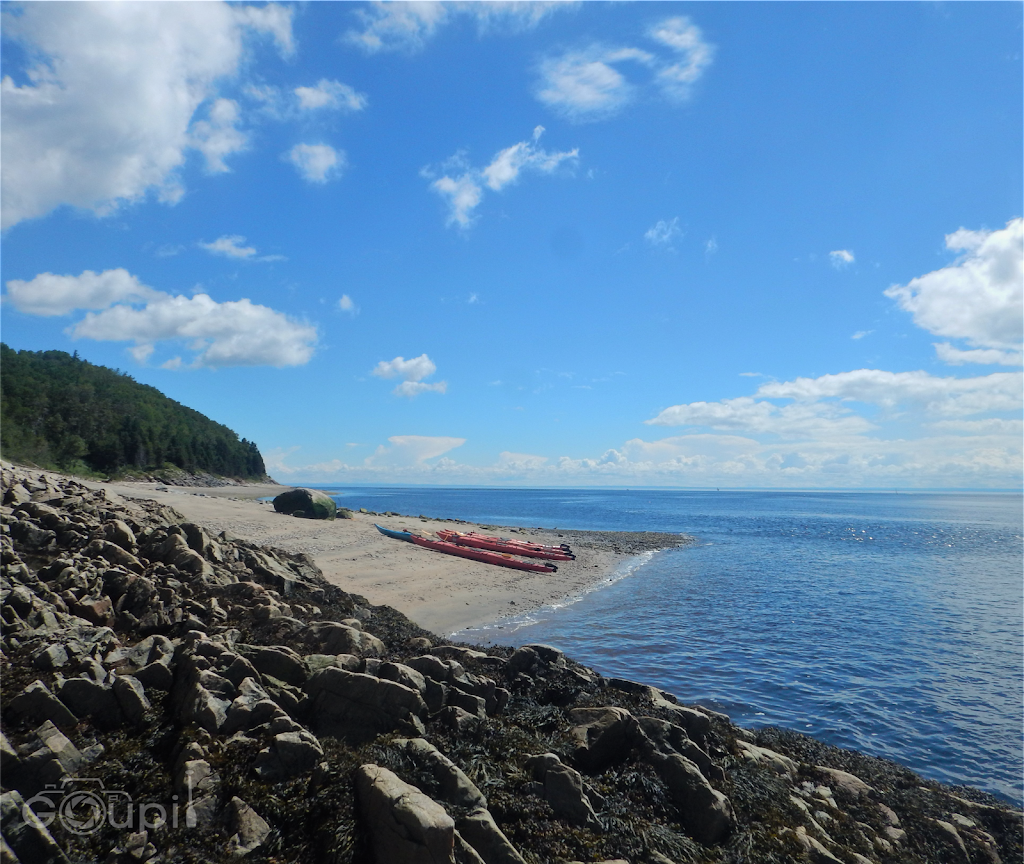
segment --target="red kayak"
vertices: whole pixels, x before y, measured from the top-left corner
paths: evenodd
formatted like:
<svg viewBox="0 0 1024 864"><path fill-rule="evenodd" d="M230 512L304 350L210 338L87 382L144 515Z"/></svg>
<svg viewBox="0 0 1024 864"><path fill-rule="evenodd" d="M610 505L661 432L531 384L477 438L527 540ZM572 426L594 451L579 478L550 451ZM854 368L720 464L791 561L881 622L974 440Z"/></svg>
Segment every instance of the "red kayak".
<svg viewBox="0 0 1024 864"><path fill-rule="evenodd" d="M387 536L440 552L509 568L547 573L557 572L557 567L553 564L519 560L504 554L464 547L450 542L430 540L410 532L389 530L377 525L378 530Z"/></svg>
<svg viewBox="0 0 1024 864"><path fill-rule="evenodd" d="M575 559L575 555L566 549L540 545L522 541L508 540L501 538L471 533L466 534L449 530L441 530L436 533L442 540L464 546L502 552L527 557L542 558L550 560L570 561Z"/></svg>

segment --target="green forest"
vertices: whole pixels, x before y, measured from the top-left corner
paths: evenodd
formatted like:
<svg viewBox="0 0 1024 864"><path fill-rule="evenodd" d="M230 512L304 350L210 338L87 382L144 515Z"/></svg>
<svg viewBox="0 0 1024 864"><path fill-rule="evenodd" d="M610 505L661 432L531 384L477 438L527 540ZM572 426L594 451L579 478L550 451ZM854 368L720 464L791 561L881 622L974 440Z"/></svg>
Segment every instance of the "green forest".
<svg viewBox="0 0 1024 864"><path fill-rule="evenodd" d="M239 479L265 478L265 465L256 444L240 438L232 430L138 382L125 373L95 365L61 351L16 351L0 342L0 453L9 461L41 467L115 475L137 469L154 471L173 466L188 472L202 472Z"/></svg>

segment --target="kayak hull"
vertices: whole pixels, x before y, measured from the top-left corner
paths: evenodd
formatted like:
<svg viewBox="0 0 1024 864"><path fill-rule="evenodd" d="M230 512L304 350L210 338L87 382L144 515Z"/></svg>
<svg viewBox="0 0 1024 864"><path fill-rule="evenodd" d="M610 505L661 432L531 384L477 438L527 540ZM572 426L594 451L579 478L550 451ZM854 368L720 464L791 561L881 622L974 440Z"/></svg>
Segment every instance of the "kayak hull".
<svg viewBox="0 0 1024 864"><path fill-rule="evenodd" d="M391 538L404 541L439 552L508 568L537 572L552 573L557 572L557 567L554 563L531 561L524 561L513 558L505 554L462 546L442 540L436 541L407 532L388 529L374 524L380 533Z"/></svg>
<svg viewBox="0 0 1024 864"><path fill-rule="evenodd" d="M575 555L564 550L516 541L507 541L500 538L489 537L484 535L467 534L446 530L442 530L437 533L444 541L456 543L461 546L476 548L528 557L559 561L570 561L575 560Z"/></svg>

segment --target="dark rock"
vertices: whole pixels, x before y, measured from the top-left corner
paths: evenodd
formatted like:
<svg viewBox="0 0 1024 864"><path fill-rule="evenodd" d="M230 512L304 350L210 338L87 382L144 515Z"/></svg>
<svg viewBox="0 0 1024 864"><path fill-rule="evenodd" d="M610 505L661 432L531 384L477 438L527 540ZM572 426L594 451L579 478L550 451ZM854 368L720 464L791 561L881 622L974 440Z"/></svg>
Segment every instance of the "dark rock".
<svg viewBox="0 0 1024 864"><path fill-rule="evenodd" d="M15 718L22 719L34 725L38 725L48 720L62 728L70 728L78 724L75 716L61 700L54 696L42 681L38 680L29 685L11 700L9 710Z"/></svg>
<svg viewBox="0 0 1024 864"><path fill-rule="evenodd" d="M143 722L145 713L151 706L145 694L143 685L138 679L132 676L116 676L111 687L120 705L123 714L130 723L137 725Z"/></svg>
<svg viewBox="0 0 1024 864"><path fill-rule="evenodd" d="M273 505L276 511L286 514L291 514L297 511L303 511L307 518L322 519L329 519L333 520L336 516L336 504L330 497L320 491L303 488L296 488L280 494L274 498Z"/></svg>
<svg viewBox="0 0 1024 864"><path fill-rule="evenodd" d="M445 809L415 787L407 784L386 768L371 764L364 764L356 771L356 791L360 814L369 833L374 857L377 862L393 862L397 864L438 864L453 861L455 842L455 824Z"/></svg>
<svg viewBox="0 0 1024 864"><path fill-rule="evenodd" d="M124 716L118 699L110 685L104 685L88 678L80 677L65 680L58 690L57 694L61 701L78 717L84 719L88 718L98 727L105 730L114 730L124 723Z"/></svg>
<svg viewBox="0 0 1024 864"><path fill-rule="evenodd" d="M119 519L108 521L104 526L104 535L106 540L120 547L129 553L133 552L136 546L136 538L134 533L130 527L123 521Z"/></svg>
<svg viewBox="0 0 1024 864"><path fill-rule="evenodd" d="M323 750L315 736L303 729L299 731L290 731L275 735L271 745L258 754L254 769L261 778L273 781L286 780L311 771L323 757Z"/></svg>
<svg viewBox="0 0 1024 864"><path fill-rule="evenodd" d="M32 661L35 668L44 671L51 671L66 666L69 660L67 651L63 645L57 644L52 644L41 647L32 654Z"/></svg>
<svg viewBox="0 0 1024 864"><path fill-rule="evenodd" d="M132 554L114 543L99 539L91 541L84 552L91 557L103 558L112 564L120 566L137 573L143 573L145 568L141 561Z"/></svg>
<svg viewBox="0 0 1024 864"><path fill-rule="evenodd" d="M262 674L271 676L293 686L301 686L308 679L308 672L300 655L288 648L282 646L266 647L258 647L243 645L239 645L235 648L243 656Z"/></svg>
<svg viewBox="0 0 1024 864"><path fill-rule="evenodd" d="M694 839L707 844L719 843L727 837L736 822L730 800L720 792L712 788L699 769L692 761L678 754L667 755L655 754L647 759L667 787L674 802L679 809L683 826Z"/></svg>
<svg viewBox="0 0 1024 864"><path fill-rule="evenodd" d="M527 762L528 767L532 768L534 779L544 785L544 797L551 806L556 815L578 826L599 829L600 825L585 790L585 785L581 775L569 766L562 764L556 754L548 753L532 757Z"/></svg>
<svg viewBox="0 0 1024 864"><path fill-rule="evenodd" d="M487 808L487 800L477 787L465 774L461 769L426 740L422 738L406 739L394 739L394 745L404 749L415 761L429 770L440 787L440 796L445 803L471 808Z"/></svg>
<svg viewBox="0 0 1024 864"><path fill-rule="evenodd" d="M309 713L314 730L319 733L343 736L347 734L367 734L390 731L426 714L426 705L418 692L395 682L382 680L370 675L349 672L338 668L327 668L310 678L305 687L310 701Z"/></svg>
<svg viewBox="0 0 1024 864"><path fill-rule="evenodd" d="M20 862L26 864L68 864L68 860L38 816L26 805L21 795L16 790L0 794L0 829L3 839Z"/></svg>
<svg viewBox="0 0 1024 864"><path fill-rule="evenodd" d="M597 772L614 763L621 761L627 756L632 745L632 730L635 726L635 720L626 709L614 707L572 709L569 716L575 725L571 732L577 743L573 758L576 764L589 772Z"/></svg>
<svg viewBox="0 0 1024 864"><path fill-rule="evenodd" d="M472 847L487 864L526 864L524 859L496 824L489 811L479 806L457 821L456 826L459 833Z"/></svg>

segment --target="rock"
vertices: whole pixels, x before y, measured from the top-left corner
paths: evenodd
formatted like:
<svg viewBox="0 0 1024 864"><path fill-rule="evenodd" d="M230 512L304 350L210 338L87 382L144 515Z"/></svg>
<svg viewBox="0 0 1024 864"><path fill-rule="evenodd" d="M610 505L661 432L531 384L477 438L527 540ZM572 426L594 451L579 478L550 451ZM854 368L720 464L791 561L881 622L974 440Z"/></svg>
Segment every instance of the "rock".
<svg viewBox="0 0 1024 864"><path fill-rule="evenodd" d="M16 791L7 791L0 794L0 831L7 845L18 861L26 864L68 864L68 859L62 851L38 816L26 805L21 795Z"/></svg>
<svg viewBox="0 0 1024 864"><path fill-rule="evenodd" d="M693 762L679 754L667 755L655 754L647 759L666 785L674 802L679 809L684 828L694 839L707 844L719 843L727 837L736 822L731 804L726 796L712 788L699 769Z"/></svg>
<svg viewBox="0 0 1024 864"><path fill-rule="evenodd" d="M792 778L796 777L799 766L795 761L775 751L765 748L737 739L737 745L743 758L750 762L765 765L778 774Z"/></svg>
<svg viewBox="0 0 1024 864"><path fill-rule="evenodd" d="M237 645L236 650L249 661L256 670L263 674L268 675L293 686L301 686L308 679L308 672L302 660L301 656L289 648L283 646L265 647L256 647L244 645Z"/></svg>
<svg viewBox="0 0 1024 864"><path fill-rule="evenodd" d="M52 671L67 665L69 658L65 647L59 644L52 644L43 647L34 652L32 656L33 666L42 671Z"/></svg>
<svg viewBox="0 0 1024 864"><path fill-rule="evenodd" d="M415 787L404 782L387 769L373 764L364 764L356 771L356 789L360 813L369 833L375 861L379 864L440 864L454 861L455 827L453 820L443 808Z"/></svg>
<svg viewBox="0 0 1024 864"><path fill-rule="evenodd" d="M307 644L316 646L320 652L330 654L355 654L363 656L381 656L387 652L383 642L372 635L338 622L316 622L310 625L302 632Z"/></svg>
<svg viewBox="0 0 1024 864"><path fill-rule="evenodd" d="M676 752L686 757L696 764L704 776L709 780L723 781L725 777L724 771L718 766L714 764L708 754L689 738L684 728L656 718L642 717L637 720L637 727L650 745L665 755ZM643 747L644 742L637 742L638 746Z"/></svg>
<svg viewBox="0 0 1024 864"><path fill-rule="evenodd" d="M140 560L117 544L108 541L96 539L90 542L84 551L86 555L96 558L100 557L115 565L121 566L136 573L143 573L145 568Z"/></svg>
<svg viewBox="0 0 1024 864"><path fill-rule="evenodd" d="M275 781L286 780L311 771L324 756L323 750L315 736L303 729L299 731L290 731L275 735L270 747L259 752L255 764L256 773L263 779Z"/></svg>
<svg viewBox="0 0 1024 864"><path fill-rule="evenodd" d="M135 549L136 543L136 538L134 533L130 527L123 521L119 519L108 521L104 526L104 535L107 541L115 544L130 553Z"/></svg>
<svg viewBox="0 0 1024 864"><path fill-rule="evenodd" d="M478 722L478 717L456 706L449 706L444 708L441 714L441 719L444 724L457 734L461 734L469 727Z"/></svg>
<svg viewBox="0 0 1024 864"><path fill-rule="evenodd" d="M251 678L258 681L260 677L259 673L249 660L241 656L236 656L231 662L226 669L222 669L223 676L232 682L236 687L240 687L242 682L247 678Z"/></svg>
<svg viewBox="0 0 1024 864"><path fill-rule="evenodd" d="M137 725L142 723L146 711L150 709L151 705L145 694L143 686L139 680L132 676L116 676L113 682L112 688L125 717L130 723Z"/></svg>
<svg viewBox="0 0 1024 864"><path fill-rule="evenodd" d="M383 679L394 681L415 690L425 697L427 690L427 681L421 673L404 663L381 663L377 671L377 676Z"/></svg>
<svg viewBox="0 0 1024 864"><path fill-rule="evenodd" d="M600 771L609 765L625 758L631 746L631 730L636 724L631 714L625 709L614 707L572 709L568 714L575 725L571 732L577 743L573 761L588 772Z"/></svg>
<svg viewBox="0 0 1024 864"><path fill-rule="evenodd" d="M472 808L487 808L487 799L461 769L423 738L405 739L394 739L394 745L402 748L419 763L427 766L440 786L442 800L450 804Z"/></svg>
<svg viewBox="0 0 1024 864"><path fill-rule="evenodd" d="M112 730L120 727L125 720L118 698L110 685L105 685L88 678L79 677L65 680L57 692L58 697L77 716L82 719L89 718L99 729Z"/></svg>
<svg viewBox="0 0 1024 864"><path fill-rule="evenodd" d="M804 849L807 858L814 864L841 864L843 863L830 852L815 838L808 834L804 826L800 826L793 832L798 841Z"/></svg>
<svg viewBox="0 0 1024 864"><path fill-rule="evenodd" d="M138 864L138 862L148 862L156 856L156 848L153 843L149 842L149 834L146 829L139 832L130 833L126 839L115 847L108 855L106 859L106 864Z"/></svg>
<svg viewBox="0 0 1024 864"><path fill-rule="evenodd" d="M440 659L432 655L423 655L407 661L406 665L423 675L435 681L444 682L448 680L449 674L449 667Z"/></svg>
<svg viewBox="0 0 1024 864"><path fill-rule="evenodd" d="M111 626L114 622L114 609L112 601L107 597L88 597L71 606L71 612L97 626Z"/></svg>
<svg viewBox="0 0 1024 864"><path fill-rule="evenodd" d="M228 804L229 822L229 830L233 832L228 843L229 850L232 855L243 856L256 849L264 843L271 831L269 824L246 803L235 795Z"/></svg>
<svg viewBox="0 0 1024 864"><path fill-rule="evenodd" d="M457 830L479 855L486 864L526 864L523 858L496 824L489 811L483 807L478 807L457 822Z"/></svg>
<svg viewBox="0 0 1024 864"><path fill-rule="evenodd" d="M29 685L10 701L9 710L14 718L22 719L34 725L38 725L48 720L62 728L71 728L77 724L76 717L61 700L54 696L42 681L38 680Z"/></svg>
<svg viewBox="0 0 1024 864"><path fill-rule="evenodd" d="M336 504L330 497L320 491L303 488L296 488L280 494L274 498L273 505L276 511L288 515L300 510L308 518L333 520L336 516Z"/></svg>
<svg viewBox="0 0 1024 864"><path fill-rule="evenodd" d="M216 819L221 781L219 775L205 759L187 759L180 765L175 784L179 791L179 795L186 803L185 817L186 827L210 827Z"/></svg>
<svg viewBox="0 0 1024 864"><path fill-rule="evenodd" d="M334 667L325 669L310 678L304 688L310 700L310 715L314 730L319 733L340 736L354 734L358 736L394 730L404 723L410 723L426 714L426 705L418 692L398 683Z"/></svg>
<svg viewBox="0 0 1024 864"><path fill-rule="evenodd" d="M228 709L221 733L228 735L240 730L246 730L270 721L285 713L269 696L260 684L254 678L245 678L238 687L239 693Z"/></svg>
<svg viewBox="0 0 1024 864"><path fill-rule="evenodd" d="M960 834L955 826L951 823L943 820L933 819L934 824L938 826L941 830L940 834L959 854L954 853L955 860L968 861L969 857L965 844Z"/></svg>
<svg viewBox="0 0 1024 864"><path fill-rule="evenodd" d="M855 799L859 799L861 795L867 795L876 791L871 786L851 773L818 765L814 767L829 778L830 785L841 790Z"/></svg>
<svg viewBox="0 0 1024 864"><path fill-rule="evenodd" d="M595 830L601 827L585 790L585 785L581 775L569 766L562 764L558 756L550 752L528 758L527 765L532 768L534 779L543 784L545 800L549 803L556 815L575 825Z"/></svg>

